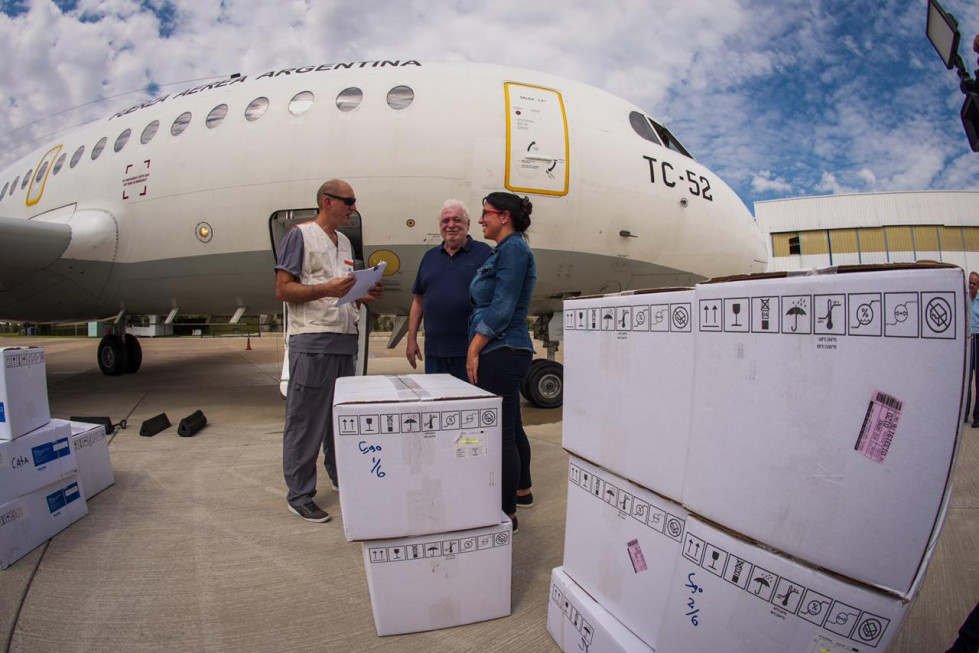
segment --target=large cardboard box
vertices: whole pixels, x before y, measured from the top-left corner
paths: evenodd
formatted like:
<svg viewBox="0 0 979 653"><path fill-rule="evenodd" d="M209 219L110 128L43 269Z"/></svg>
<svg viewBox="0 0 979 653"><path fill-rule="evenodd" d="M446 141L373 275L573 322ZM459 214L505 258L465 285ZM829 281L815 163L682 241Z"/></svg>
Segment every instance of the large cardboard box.
<svg viewBox="0 0 979 653"><path fill-rule="evenodd" d="M644 292L569 300L564 303L564 418L562 442L565 449L678 502L681 497L693 393L694 321L694 289L660 292Z"/></svg>
<svg viewBox="0 0 979 653"><path fill-rule="evenodd" d="M958 267L908 266L885 269L834 270L794 277L756 278L698 286L694 409L683 504L697 514L803 560L900 595L908 594L926 561L943 519L961 420L964 378L967 371L968 306L963 271Z"/></svg>
<svg viewBox="0 0 979 653"><path fill-rule="evenodd" d="M79 486L77 474L73 474L54 483L7 502L0 504L0 569L4 569L88 513L87 505Z"/></svg>
<svg viewBox="0 0 979 653"><path fill-rule="evenodd" d="M584 591L564 572L563 568L559 567L552 571L551 591L547 617L547 629L564 653L579 653L584 650L593 653L654 653L654 649L648 646Z"/></svg>
<svg viewBox="0 0 979 653"><path fill-rule="evenodd" d="M0 440L8 440L16 438L45 425L50 419L47 389L44 348L39 347L0 347Z"/></svg>
<svg viewBox="0 0 979 653"><path fill-rule="evenodd" d="M376 629L379 636L433 630L509 616L511 608L512 523L506 515L498 511L495 526L409 538L371 541L361 544Z"/></svg>
<svg viewBox="0 0 979 653"><path fill-rule="evenodd" d="M657 639L666 606L666 595L659 590L670 585L679 555L687 512L684 508L595 465L572 456L570 461L564 560L564 572L617 619L651 648L660 649Z"/></svg>
<svg viewBox="0 0 979 653"><path fill-rule="evenodd" d="M54 420L43 426L13 440L0 441L0 504L55 482L75 471L78 466L69 442L71 431L69 423L63 420Z"/></svg>
<svg viewBox="0 0 979 653"><path fill-rule="evenodd" d="M501 400L497 396L448 375L350 376L337 380L334 405L334 431L344 531L348 541L401 537L482 527L497 524L501 506Z"/></svg>
<svg viewBox="0 0 979 653"><path fill-rule="evenodd" d="M896 637L909 607L909 602L893 595L853 584L782 557L708 525L692 516L687 520L682 553L669 589L667 611L657 649L663 651L723 651L733 653L784 653L788 651L842 653L885 651Z"/></svg>
<svg viewBox="0 0 979 653"><path fill-rule="evenodd" d="M114 479L109 452L108 441L104 426L73 421L69 422L72 434L69 440L72 452L76 460L82 489L87 501L114 483Z"/></svg>

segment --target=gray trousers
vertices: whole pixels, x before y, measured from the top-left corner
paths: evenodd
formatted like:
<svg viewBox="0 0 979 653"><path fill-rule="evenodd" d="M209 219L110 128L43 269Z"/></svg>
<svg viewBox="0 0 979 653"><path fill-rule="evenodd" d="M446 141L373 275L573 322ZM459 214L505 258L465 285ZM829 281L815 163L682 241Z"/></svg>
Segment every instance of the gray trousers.
<svg viewBox="0 0 979 653"><path fill-rule="evenodd" d="M317 462L319 450L323 450L326 462L335 466L335 456L333 442L332 406L336 380L340 377L353 375L355 370L353 355L295 352L289 351L290 377L286 402L286 414L283 438L283 468L285 482L288 488L287 500L290 505L300 506L312 499L316 492Z"/></svg>

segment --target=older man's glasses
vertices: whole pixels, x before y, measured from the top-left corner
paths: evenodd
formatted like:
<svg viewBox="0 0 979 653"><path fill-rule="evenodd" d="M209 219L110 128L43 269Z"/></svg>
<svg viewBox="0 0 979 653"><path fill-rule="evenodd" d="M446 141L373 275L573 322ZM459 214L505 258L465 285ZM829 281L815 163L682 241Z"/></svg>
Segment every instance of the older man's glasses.
<svg viewBox="0 0 979 653"><path fill-rule="evenodd" d="M346 206L350 207L354 205L357 201L355 197L348 197L340 196L328 193L323 193L323 195L329 197L342 201Z"/></svg>

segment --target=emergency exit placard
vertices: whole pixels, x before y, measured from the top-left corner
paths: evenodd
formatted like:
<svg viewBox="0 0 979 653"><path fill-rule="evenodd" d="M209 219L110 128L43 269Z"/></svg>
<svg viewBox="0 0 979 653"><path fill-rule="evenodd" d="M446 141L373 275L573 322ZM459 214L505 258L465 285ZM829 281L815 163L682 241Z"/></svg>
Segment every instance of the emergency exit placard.
<svg viewBox="0 0 979 653"><path fill-rule="evenodd" d="M567 124L563 101L559 92L550 89L513 83L506 83L507 117L507 141L506 186L510 191L555 195L567 195L569 181L568 152L569 148Z"/></svg>

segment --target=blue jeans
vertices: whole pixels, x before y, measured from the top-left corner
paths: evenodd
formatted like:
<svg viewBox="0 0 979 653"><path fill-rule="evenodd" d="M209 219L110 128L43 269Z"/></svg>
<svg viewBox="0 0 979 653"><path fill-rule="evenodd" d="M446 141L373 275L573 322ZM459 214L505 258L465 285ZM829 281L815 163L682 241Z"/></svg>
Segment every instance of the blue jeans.
<svg viewBox="0 0 979 653"><path fill-rule="evenodd" d="M445 357L425 355L425 374L450 374L459 379L468 383L468 376L466 368L466 356Z"/></svg>
<svg viewBox="0 0 979 653"><path fill-rule="evenodd" d="M480 356L477 386L502 397L502 483L502 510L509 515L516 513L516 493L518 489L528 489L532 486L530 471L531 452L528 438L522 426L519 395L519 384L529 370L533 354L528 350L502 347Z"/></svg>
<svg viewBox="0 0 979 653"><path fill-rule="evenodd" d="M979 335L971 335L971 349L969 370L969 374L967 378L967 397L964 417L965 421L969 421L970 408L972 408L972 423L979 422ZM975 405L972 406L973 393L976 397Z"/></svg>

